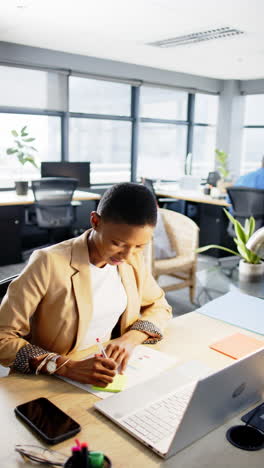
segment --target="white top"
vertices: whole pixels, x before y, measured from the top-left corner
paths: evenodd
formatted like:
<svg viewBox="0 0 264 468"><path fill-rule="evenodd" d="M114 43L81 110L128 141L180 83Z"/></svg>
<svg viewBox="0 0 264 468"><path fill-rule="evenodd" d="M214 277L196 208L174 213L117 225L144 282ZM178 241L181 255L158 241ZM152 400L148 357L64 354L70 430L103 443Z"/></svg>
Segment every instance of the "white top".
<svg viewBox="0 0 264 468"><path fill-rule="evenodd" d="M88 329L78 350L84 349L92 345L96 344L96 338L99 338L102 343L110 339L111 333L119 318L126 308L127 304L127 296L118 271L117 266L113 266L108 264L101 268L97 267L90 263L92 293L93 315Z"/></svg>

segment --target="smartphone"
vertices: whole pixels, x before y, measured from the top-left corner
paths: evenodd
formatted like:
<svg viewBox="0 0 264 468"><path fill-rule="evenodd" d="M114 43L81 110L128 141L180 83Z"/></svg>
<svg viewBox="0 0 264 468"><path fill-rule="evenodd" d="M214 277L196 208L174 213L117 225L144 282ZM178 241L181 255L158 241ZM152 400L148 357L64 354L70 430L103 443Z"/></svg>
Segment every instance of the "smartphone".
<svg viewBox="0 0 264 468"><path fill-rule="evenodd" d="M81 426L74 420L46 398L41 397L23 404L19 405L15 408L15 414L34 430L40 437L43 440L48 444L56 444L73 436L81 430Z"/></svg>

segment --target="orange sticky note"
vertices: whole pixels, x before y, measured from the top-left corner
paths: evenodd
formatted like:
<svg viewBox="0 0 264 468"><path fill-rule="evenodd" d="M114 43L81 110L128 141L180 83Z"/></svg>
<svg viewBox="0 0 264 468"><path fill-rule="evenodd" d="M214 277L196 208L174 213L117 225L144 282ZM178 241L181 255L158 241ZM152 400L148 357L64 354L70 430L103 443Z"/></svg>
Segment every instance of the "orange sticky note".
<svg viewBox="0 0 264 468"><path fill-rule="evenodd" d="M246 335L241 333L235 333L224 338L214 343L209 346L210 348L228 356L234 359L239 359L259 349L264 347L264 342L251 336Z"/></svg>

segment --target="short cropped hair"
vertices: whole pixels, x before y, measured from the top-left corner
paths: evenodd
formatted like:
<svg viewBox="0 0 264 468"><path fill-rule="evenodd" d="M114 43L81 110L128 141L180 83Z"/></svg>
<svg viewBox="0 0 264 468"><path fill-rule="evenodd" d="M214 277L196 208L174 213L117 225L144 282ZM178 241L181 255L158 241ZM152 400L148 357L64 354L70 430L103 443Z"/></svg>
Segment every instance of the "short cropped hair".
<svg viewBox="0 0 264 468"><path fill-rule="evenodd" d="M143 185L132 183L121 183L114 185L103 194L98 206L97 211L104 221L109 221L124 224L139 226L143 226L148 225L155 226L157 221L157 203L155 197L149 189Z"/></svg>

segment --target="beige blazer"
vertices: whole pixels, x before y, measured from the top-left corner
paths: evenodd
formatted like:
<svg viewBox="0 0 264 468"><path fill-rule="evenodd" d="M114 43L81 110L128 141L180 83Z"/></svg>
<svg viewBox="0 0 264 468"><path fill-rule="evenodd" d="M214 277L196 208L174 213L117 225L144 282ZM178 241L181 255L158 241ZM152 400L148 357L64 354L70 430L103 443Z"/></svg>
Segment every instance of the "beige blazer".
<svg viewBox="0 0 264 468"><path fill-rule="evenodd" d="M0 307L0 364L7 366L12 365L18 350L29 342L37 345L49 351L66 354L76 351L81 343L92 317L92 297L90 275L89 257L87 245L87 237L89 230L80 236L47 248L35 251L32 255L28 264L19 277L11 283ZM168 320L171 316L171 307L167 304L162 290L155 281L145 264L142 254L136 254L130 263L125 263L118 266L120 274L128 299L127 307L121 318L120 327L122 335L138 318L150 321L163 330Z"/></svg>

